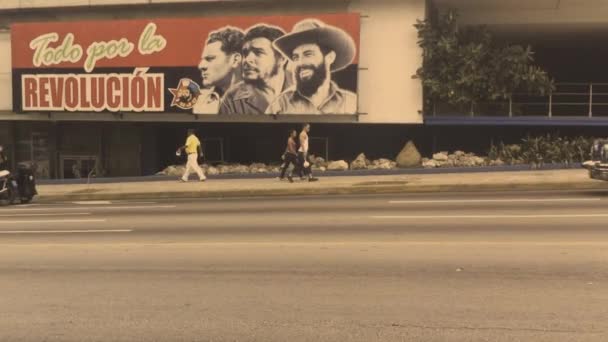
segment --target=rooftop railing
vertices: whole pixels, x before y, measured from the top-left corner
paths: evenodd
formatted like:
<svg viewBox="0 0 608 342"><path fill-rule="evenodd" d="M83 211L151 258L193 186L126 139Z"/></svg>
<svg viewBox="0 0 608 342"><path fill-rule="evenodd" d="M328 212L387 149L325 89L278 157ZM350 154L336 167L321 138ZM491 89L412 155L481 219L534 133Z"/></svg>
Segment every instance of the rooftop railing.
<svg viewBox="0 0 608 342"><path fill-rule="evenodd" d="M477 104L473 110L451 106L439 102L433 106L431 116L477 116L524 117L576 117L581 118L608 117L608 83L557 83L556 88L552 93L542 96L519 93L514 94L509 98L503 101L484 102Z"/></svg>

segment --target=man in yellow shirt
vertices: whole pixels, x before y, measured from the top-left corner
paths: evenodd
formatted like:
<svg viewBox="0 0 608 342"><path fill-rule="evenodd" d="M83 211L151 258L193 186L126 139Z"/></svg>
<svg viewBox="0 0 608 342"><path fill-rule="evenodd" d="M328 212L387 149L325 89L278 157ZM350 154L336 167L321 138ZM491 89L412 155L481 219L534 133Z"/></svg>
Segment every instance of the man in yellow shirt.
<svg viewBox="0 0 608 342"><path fill-rule="evenodd" d="M182 178L181 179L182 182L187 182L190 175L192 171L196 172L201 182L207 180L202 170L198 164L198 157L203 155L202 153L201 144L198 138L196 137L194 129L188 129L188 137L185 144L181 149L185 150L187 157L187 162L186 169Z"/></svg>

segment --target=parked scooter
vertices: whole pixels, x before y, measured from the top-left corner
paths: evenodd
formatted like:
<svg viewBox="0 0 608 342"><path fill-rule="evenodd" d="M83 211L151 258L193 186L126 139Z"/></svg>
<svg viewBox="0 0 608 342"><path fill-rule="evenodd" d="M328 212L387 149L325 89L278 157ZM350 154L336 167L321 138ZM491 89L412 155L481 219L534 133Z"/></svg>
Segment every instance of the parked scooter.
<svg viewBox="0 0 608 342"><path fill-rule="evenodd" d="M37 193L35 182L34 170L32 165L28 163L19 163L16 176L14 175L7 170L0 170L0 200L6 201L10 204L14 204L18 201L23 204L30 203Z"/></svg>

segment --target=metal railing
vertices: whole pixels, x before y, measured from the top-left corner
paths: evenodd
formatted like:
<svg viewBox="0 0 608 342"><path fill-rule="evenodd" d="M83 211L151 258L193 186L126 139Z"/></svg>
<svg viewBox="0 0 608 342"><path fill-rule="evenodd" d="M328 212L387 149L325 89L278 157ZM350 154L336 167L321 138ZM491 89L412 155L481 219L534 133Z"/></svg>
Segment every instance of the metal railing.
<svg viewBox="0 0 608 342"><path fill-rule="evenodd" d="M564 117L608 117L608 83L557 83L554 91L545 96L516 93L506 100L480 103L473 110L455 107L440 103L433 105L432 116L448 116L455 115L482 116L521 117L530 116L553 117L559 116Z"/></svg>

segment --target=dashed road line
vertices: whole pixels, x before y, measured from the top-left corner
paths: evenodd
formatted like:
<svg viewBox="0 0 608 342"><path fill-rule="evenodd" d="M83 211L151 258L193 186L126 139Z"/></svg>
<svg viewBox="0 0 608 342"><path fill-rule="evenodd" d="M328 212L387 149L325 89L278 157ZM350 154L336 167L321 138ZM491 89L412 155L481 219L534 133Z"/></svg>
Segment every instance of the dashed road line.
<svg viewBox="0 0 608 342"><path fill-rule="evenodd" d="M133 230L125 229L123 230L35 230L37 231L32 230L0 231L0 234L75 234L98 233L126 233L133 232Z"/></svg>
<svg viewBox="0 0 608 342"><path fill-rule="evenodd" d="M109 205L113 203L110 201L75 201L77 202L72 202L72 204L81 205Z"/></svg>
<svg viewBox="0 0 608 342"><path fill-rule="evenodd" d="M19 220L3 221L5 220L0 221L0 226L5 225L12 224L10 225L19 224L34 224L55 223L63 223L67 224L74 223L104 223L108 221L105 219L84 219L80 220L76 219L72 220L73 219L64 219L62 220Z"/></svg>
<svg viewBox="0 0 608 342"><path fill-rule="evenodd" d="M177 207L174 205L161 205L157 206L115 206L107 207L103 206L95 207L65 207L45 208L41 208L5 209L1 209L0 212L22 212L35 211L39 212L44 211L71 211L94 210L129 210L140 209L144 210L161 209L172 209Z"/></svg>
<svg viewBox="0 0 608 342"><path fill-rule="evenodd" d="M425 219L429 220L436 219L440 220L443 219L507 219L511 218L524 219L534 219L557 218L608 218L608 214L556 214L534 215L523 215L514 214L510 215L397 215L375 216L369 216L369 218L379 220L402 219L406 220L409 219Z"/></svg>
<svg viewBox="0 0 608 342"><path fill-rule="evenodd" d="M568 202L591 201L600 201L602 198L564 198L542 199L528 199L522 198L520 199L466 199L444 200L393 200L388 202L391 204L448 204L452 203L456 204L469 203L538 203L561 202Z"/></svg>
<svg viewBox="0 0 608 342"><path fill-rule="evenodd" d="M75 216L90 215L93 213L84 212L86 213L46 213L38 214L34 213L22 214L0 214L0 217L38 217L59 216Z"/></svg>

